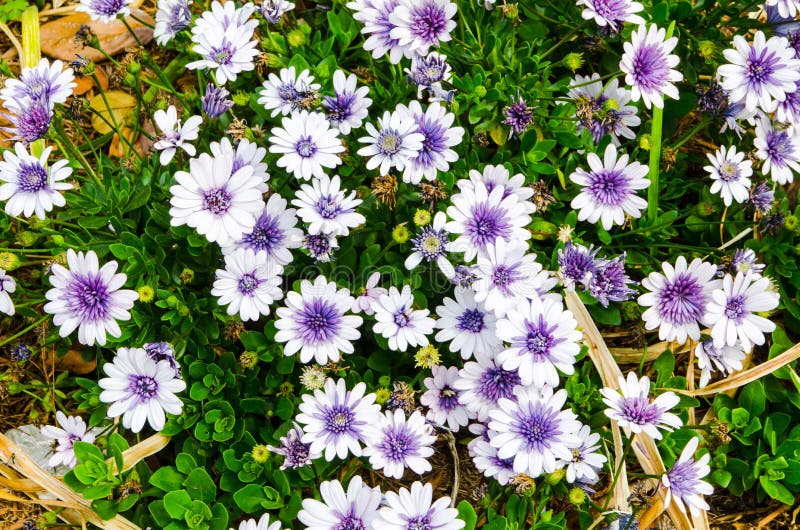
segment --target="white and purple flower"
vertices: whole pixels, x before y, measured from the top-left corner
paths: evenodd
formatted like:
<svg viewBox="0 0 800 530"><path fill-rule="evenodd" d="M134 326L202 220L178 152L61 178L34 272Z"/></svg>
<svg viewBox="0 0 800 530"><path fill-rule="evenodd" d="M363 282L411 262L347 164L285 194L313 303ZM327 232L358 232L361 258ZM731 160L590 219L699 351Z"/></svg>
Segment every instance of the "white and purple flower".
<svg viewBox="0 0 800 530"><path fill-rule="evenodd" d="M734 200L738 203L744 203L749 197L749 189L751 185L751 181L749 177L753 174L751 161L745 159L746 152L737 152L735 145L728 148L723 145L713 154L707 153L708 158L712 165L703 167L714 181L709 192L714 193L719 193L725 205L730 206Z"/></svg>
<svg viewBox="0 0 800 530"><path fill-rule="evenodd" d="M96 439L95 434L89 431L85 422L80 416L66 416L62 411L56 411L56 420L59 426L53 426L49 425L41 427L41 432L44 436L53 440L57 444L54 453L48 461L48 466L55 467L59 465L63 465L71 469L78 463L75 455L73 446L75 442L79 441L89 443L93 443Z"/></svg>
<svg viewBox="0 0 800 530"><path fill-rule="evenodd" d="M506 370L497 360L497 352L475 352L475 361L467 362L459 372L459 378L453 383L453 387L460 392L459 401L467 410L470 416L480 422L488 421L490 411L498 407L498 403L501 398L514 399L514 392L517 387L522 386L522 382L517 369Z"/></svg>
<svg viewBox="0 0 800 530"><path fill-rule="evenodd" d="M456 26L456 22L452 19L457 12L457 5L449 0L399 0L398 4L393 10L389 17L389 21L396 26L390 31L390 36L398 41L399 46L407 47L410 51L425 56L431 47L438 47L443 42L451 41L450 33Z"/></svg>
<svg viewBox="0 0 800 530"><path fill-rule="evenodd" d="M63 206L67 203L61 192L73 188L72 184L64 181L73 174L68 160L60 160L48 167L46 162L53 148L51 146L44 148L39 157L30 154L23 143L16 142L13 150L6 150L3 155L4 160L0 163L0 200L6 200L5 211L8 215L29 217L34 214L40 219L45 219L45 213L52 211L54 206Z"/></svg>
<svg viewBox="0 0 800 530"><path fill-rule="evenodd" d="M199 128L202 123L202 118L196 115L189 117L182 125L177 116L177 110L174 105L170 105L166 111L157 109L152 117L162 134L154 144L154 149L161 151L159 160L162 166L166 166L173 158L178 148L182 149L190 156L194 156L196 152L195 147L190 142L198 138Z"/></svg>
<svg viewBox="0 0 800 530"><path fill-rule="evenodd" d="M642 100L647 108L654 106L661 109L664 105L663 96L666 95L674 99L679 99L679 92L673 83L683 80L683 75L673 68L679 64L679 59L677 55L671 54L678 42L677 36L666 39L666 30L653 24L648 27L642 25L631 34L631 42L624 43L624 52L620 64L620 70L626 74L626 82L631 88L631 97L633 101Z"/></svg>
<svg viewBox="0 0 800 530"><path fill-rule="evenodd" d="M772 180L779 185L793 182L795 172L800 172L800 135L794 127L784 128L776 128L766 119L759 119L756 128L756 133L753 143L756 150L756 156L763 161L761 170L764 175L770 175Z"/></svg>
<svg viewBox="0 0 800 530"><path fill-rule="evenodd" d="M703 500L702 495L711 495L714 489L712 485L702 479L708 475L711 470L709 465L710 455L706 452L699 460L694 460L694 455L698 448L699 442L698 437L692 437L686 444L678 459L671 469L661 477L661 484L666 490L665 506L675 503L681 512L686 513L687 506L692 516L700 516L702 512L710 509L709 505Z"/></svg>
<svg viewBox="0 0 800 530"><path fill-rule="evenodd" d="M420 132L413 116L400 110L392 112L386 111L383 116L378 118L378 129L369 122L365 125L369 136L359 138L359 142L368 144L358 150L358 154L370 158L365 165L368 170L379 168L380 175L386 175L392 167L399 171L403 171L413 158L416 158L423 148L424 135Z"/></svg>
<svg viewBox="0 0 800 530"><path fill-rule="evenodd" d="M116 19L119 15L128 16L131 12L129 7L133 0L80 0L80 4L76 7L76 11L80 11L88 13L92 21L98 20L106 24Z"/></svg>
<svg viewBox="0 0 800 530"><path fill-rule="evenodd" d="M450 352L459 352L463 359L470 359L475 351L493 351L501 344L497 332L497 320L494 314L488 311L483 303L476 301L474 293L471 289L457 287L454 294L455 300L449 297L443 298L444 305L436 307L436 312L439 317L434 325L440 330L435 336L435 340L440 343L450 341Z"/></svg>
<svg viewBox="0 0 800 530"><path fill-rule="evenodd" d="M268 110L272 110L271 116L274 117L281 113L284 117L297 109L299 102L311 95L316 94L320 87L319 83L314 83L314 78L307 69L297 74L294 66L281 69L278 76L271 73L259 92L260 96L257 101Z"/></svg>
<svg viewBox="0 0 800 530"><path fill-rule="evenodd" d="M454 386L459 377L459 369L453 366L449 367L439 365L431 367L433 377L425 378L423 384L427 390L420 398L420 403L429 409L426 415L427 419L437 425L444 426L456 433L462 426L466 426L469 422L469 417L466 408L459 401L460 391Z"/></svg>
<svg viewBox="0 0 800 530"><path fill-rule="evenodd" d="M374 332L380 334L388 340L389 348L395 351L406 351L409 346L425 346L429 344L428 336L433 332L435 321L427 315L431 312L427 309L413 310L413 297L410 286L405 285L400 292L396 287L392 286L387 294L382 295L374 307L376 323L373 328Z"/></svg>
<svg viewBox="0 0 800 530"><path fill-rule="evenodd" d="M356 192L341 189L341 180L338 175L331 178L323 174L322 177L312 179L311 185L305 184L301 185L301 189L295 192L295 198L291 203L298 208L297 213L302 220L309 224L308 229L309 234L317 234L322 233L345 236L349 234L349 229L362 225L366 220L364 216L356 211L356 207L361 204L362 200L356 198Z"/></svg>
<svg viewBox="0 0 800 530"><path fill-rule="evenodd" d="M403 182L417 184L424 178L430 181L435 180L439 171L447 171L451 163L458 160L458 155L452 148L460 144L464 134L464 129L460 127L452 127L456 117L438 102L431 103L424 112L418 101L411 101L407 109L402 105L398 107L399 111L411 115L416 123L418 132L423 134L422 147L417 156L409 160L403 173Z"/></svg>
<svg viewBox="0 0 800 530"><path fill-rule="evenodd" d="M372 103L372 99L368 98L369 88L364 86L357 88L357 78L355 74L346 75L342 70L337 70L333 76L334 96L326 96L323 100L322 104L327 115L327 119L343 134L348 134L354 129L361 127L363 121L369 114L368 109Z"/></svg>
<svg viewBox="0 0 800 530"><path fill-rule="evenodd" d="M231 246L223 247L224 252L229 253L238 248L243 248L265 253L272 260L281 265L287 265L294 259L290 250L302 246L303 233L301 229L296 227L298 220L295 208L287 208L287 201L275 192L269 198L263 211L257 219L252 229L244 233L239 240Z"/></svg>
<svg viewBox="0 0 800 530"><path fill-rule="evenodd" d="M407 467L420 476L433 468L428 460L434 453L433 444L436 440L431 428L426 422L425 418L419 411L415 411L407 418L402 408L381 414L375 423L365 428L364 437L366 446L362 454L368 458L373 469L382 471L385 476L397 479L402 478Z"/></svg>
<svg viewBox="0 0 800 530"><path fill-rule="evenodd" d="M326 176L325 168L335 168L343 162L338 154L345 152L345 148L338 136L340 130L330 128L330 124L322 113L303 110L282 119L282 127L274 127L271 132L269 152L282 155L275 163L294 175L296 179L309 180L313 177L322 178Z"/></svg>
<svg viewBox="0 0 800 530"><path fill-rule="evenodd" d="M413 251L404 262L405 268L412 270L424 261L429 263L435 262L444 275L448 278L452 278L456 274L453 266L448 259L447 253L452 250L452 243L448 240L449 233L445 230L446 216L443 212L437 212L434 216L432 223L423 227L411 240Z"/></svg>
<svg viewBox="0 0 800 530"><path fill-rule="evenodd" d="M609 388L602 388L600 391L603 396L603 401L608 407L605 411L606 416L618 422L620 427L627 428L634 433L644 433L655 439L660 439L662 435L659 429L670 431L683 425L679 417L669 411L679 403L679 397L671 391L664 392L651 402L649 394L650 386L649 378L644 376L639 380L634 372L629 372L627 378L619 377L619 391Z"/></svg>
<svg viewBox="0 0 800 530"><path fill-rule="evenodd" d="M385 495L385 505L380 509L378 518L373 526L382 530L409 530L413 529L436 530L461 530L466 523L458 518L458 510L449 507L451 502L450 497L442 497L433 502L433 486L429 483L423 484L417 480L411 486L410 490L402 486L397 493L388 490Z"/></svg>
<svg viewBox="0 0 800 530"><path fill-rule="evenodd" d="M361 529L366 530L374 528L373 523L378 514L378 509L381 503L382 496L379 487L370 487L365 484L360 476L356 475L351 478L346 491L338 480L326 481L321 483L319 488L322 502L315 499L303 499L302 508L296 517L305 526L306 530L343 530L348 529L357 530Z"/></svg>
<svg viewBox="0 0 800 530"><path fill-rule="evenodd" d="M270 305L283 297L283 292L280 286L283 267L270 259L266 253L240 248L225 257L225 269L218 269L211 293L218 298L218 304L228 306L226 311L228 315L238 314L243 321L258 320L261 316L270 314Z"/></svg>

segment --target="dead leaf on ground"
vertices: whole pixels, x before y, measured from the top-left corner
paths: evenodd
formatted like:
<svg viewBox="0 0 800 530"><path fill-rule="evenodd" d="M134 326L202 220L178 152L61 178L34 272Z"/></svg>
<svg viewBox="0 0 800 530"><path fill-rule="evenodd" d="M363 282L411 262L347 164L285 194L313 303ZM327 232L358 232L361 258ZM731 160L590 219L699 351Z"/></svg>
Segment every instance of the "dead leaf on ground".
<svg viewBox="0 0 800 530"><path fill-rule="evenodd" d="M68 16L56 19L41 26L40 33L42 52L50 57L67 61L75 60L77 53L95 62L100 62L106 60L105 56L98 50L88 47L83 47L75 41L75 35L82 25L88 25L97 37L103 50L111 57L126 49L137 46L136 40L130 33L121 20L116 19L106 23L98 21L91 21L89 15L85 13L76 13ZM153 39L153 30L130 16L125 19L144 45L148 43ZM132 15L152 25L154 22L151 16L139 9L132 9Z"/></svg>
<svg viewBox="0 0 800 530"><path fill-rule="evenodd" d="M136 104L136 99L131 95L119 90L112 90L105 93L105 100L102 93L93 97L89 102L89 106L102 116L93 113L91 119L92 126L98 133L103 134L109 133L113 130L111 126L115 123L120 127L133 124L135 119L134 112Z"/></svg>

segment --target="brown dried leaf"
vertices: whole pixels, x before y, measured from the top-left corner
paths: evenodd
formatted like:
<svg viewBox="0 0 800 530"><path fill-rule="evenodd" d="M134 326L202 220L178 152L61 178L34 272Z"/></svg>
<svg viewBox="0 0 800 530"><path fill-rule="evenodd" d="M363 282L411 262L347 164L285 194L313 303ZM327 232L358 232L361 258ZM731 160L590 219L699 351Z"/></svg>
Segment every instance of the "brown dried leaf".
<svg viewBox="0 0 800 530"><path fill-rule="evenodd" d="M105 100L102 93L93 97L89 102L90 107L103 116L103 118L93 113L91 120L92 127L101 134L106 134L113 130L110 124L115 123L121 127L134 124L134 111L136 104L136 99L131 95L121 91L115 90L105 92Z"/></svg>
<svg viewBox="0 0 800 530"><path fill-rule="evenodd" d="M126 49L137 46L136 40L130 33L121 20L116 19L106 23L98 21L91 21L89 15L81 12L60 18L42 25L40 29L41 47L43 53L53 58L69 61L73 61L77 53L95 62L100 62L106 59L100 51L89 47L83 47L75 41L75 33L79 30L81 25L88 25L97 37L102 48L111 57ZM144 45L148 43L153 39L153 30L131 17L125 19ZM152 17L142 10L132 9L132 15L152 25L154 23Z"/></svg>
<svg viewBox="0 0 800 530"><path fill-rule="evenodd" d="M82 350L71 349L62 357L57 357L55 363L55 369L58 371L68 371L79 375L83 375L91 373L95 371L97 364L96 360L84 361L82 354Z"/></svg>

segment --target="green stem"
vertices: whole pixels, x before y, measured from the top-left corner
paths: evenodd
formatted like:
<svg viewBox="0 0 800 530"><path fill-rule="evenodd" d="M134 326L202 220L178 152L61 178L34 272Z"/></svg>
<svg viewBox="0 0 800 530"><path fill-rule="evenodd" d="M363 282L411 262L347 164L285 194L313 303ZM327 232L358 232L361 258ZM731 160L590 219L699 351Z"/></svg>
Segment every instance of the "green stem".
<svg viewBox="0 0 800 530"><path fill-rule="evenodd" d="M654 106L651 133L649 165L649 173L650 185L648 189L648 218L651 224L654 223L658 213L658 200L660 192L659 180L663 117L663 106L660 108ZM673 34L676 21L672 21L669 26L666 33L666 38L669 39Z"/></svg>
<svg viewBox="0 0 800 530"><path fill-rule="evenodd" d="M672 146L673 149L678 149L694 136L698 132L704 128L705 126L709 124L711 120L705 119L702 120L694 127L683 136L677 143Z"/></svg>
<svg viewBox="0 0 800 530"><path fill-rule="evenodd" d="M133 36L139 47L143 48L144 45L136 33L130 26L125 16L121 16L123 17L119 17L119 18L128 30L131 35Z"/></svg>
<svg viewBox="0 0 800 530"><path fill-rule="evenodd" d="M539 57L540 62L549 55L571 39L572 37L584 27L585 23L583 23L574 28L559 41L541 55Z"/></svg>
<svg viewBox="0 0 800 530"><path fill-rule="evenodd" d="M632 448L635 435L633 432L628 440L622 457L612 478L611 484L609 488L609 494L606 499L604 504L603 511L607 510L608 506L613 495L613 491L621 473L623 467Z"/></svg>
<svg viewBox="0 0 800 530"><path fill-rule="evenodd" d="M19 332L11 336L0 342L0 346L3 346L12 342L20 337L21 337L50 318L50 315L45 315Z"/></svg>

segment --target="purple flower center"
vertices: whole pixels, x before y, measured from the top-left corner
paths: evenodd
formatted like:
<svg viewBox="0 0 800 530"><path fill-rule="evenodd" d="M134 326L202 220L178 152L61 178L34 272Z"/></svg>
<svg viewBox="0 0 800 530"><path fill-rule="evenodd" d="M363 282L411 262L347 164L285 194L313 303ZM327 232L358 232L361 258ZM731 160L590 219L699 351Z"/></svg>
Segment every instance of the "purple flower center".
<svg viewBox="0 0 800 530"><path fill-rule="evenodd" d="M508 240L511 230L511 226L505 209L497 206L492 206L485 203L481 203L473 206L470 217L466 224L466 234L474 245L480 248L485 248L487 244L493 243L500 237Z"/></svg>
<svg viewBox="0 0 800 530"><path fill-rule="evenodd" d="M551 440L561 434L558 423L556 419L557 413L537 403L530 403L527 411L520 411L519 415L512 424L512 431L525 440L527 450L541 451L550 447Z"/></svg>
<svg viewBox="0 0 800 530"><path fill-rule="evenodd" d="M726 317L738 323L742 320L742 317L748 313L746 306L746 300L744 295L738 295L730 298L727 302L724 312Z"/></svg>
<svg viewBox="0 0 800 530"><path fill-rule="evenodd" d="M448 386L444 386L439 392L439 407L445 411L450 412L455 409L459 405L458 398L458 391Z"/></svg>
<svg viewBox="0 0 800 530"><path fill-rule="evenodd" d="M315 205L315 209L320 216L325 219L334 219L343 211L336 198L330 195L325 195L319 199Z"/></svg>
<svg viewBox="0 0 800 530"><path fill-rule="evenodd" d="M49 128L52 117L52 112L44 102L35 102L27 108L27 112L14 118L17 126L17 135L24 141L29 143L45 136Z"/></svg>
<svg viewBox="0 0 800 530"><path fill-rule="evenodd" d="M447 150L446 137L447 128L435 121L426 120L424 116L416 120L419 132L424 135L422 150L418 154L415 160L415 164L419 167L429 168L434 166L438 154L442 153Z"/></svg>
<svg viewBox="0 0 800 530"><path fill-rule="evenodd" d="M739 180L740 176L739 166L731 161L726 160L720 165L719 174L722 181L728 182L735 181Z"/></svg>
<svg viewBox="0 0 800 530"><path fill-rule="evenodd" d="M145 402L156 396L158 389L158 384L156 380L150 376L138 375L133 375L129 375L129 383L128 390L139 397L139 402Z"/></svg>
<svg viewBox="0 0 800 530"><path fill-rule="evenodd" d="M356 517L354 513L352 513L353 509L351 506L351 513L346 515L342 516L339 522L332 530L364 530L365 526L363 522L360 518Z"/></svg>
<svg viewBox="0 0 800 530"><path fill-rule="evenodd" d="M218 216L227 213L231 206L233 196L224 188L217 188L204 193L203 198L203 209L210 211L213 214Z"/></svg>
<svg viewBox="0 0 800 530"><path fill-rule="evenodd" d="M216 63L221 66L230 66L232 63L232 59L234 55L234 51L230 43L223 41L223 45L220 47L215 47L211 49L208 59Z"/></svg>
<svg viewBox="0 0 800 530"><path fill-rule="evenodd" d="M125 0L94 0L91 4L91 8L95 13L107 16L114 16L120 12L125 5Z"/></svg>
<svg viewBox="0 0 800 530"><path fill-rule="evenodd" d="M277 89L280 99L287 103L294 103L297 98L297 91L293 84L287 84L280 85Z"/></svg>
<svg viewBox="0 0 800 530"><path fill-rule="evenodd" d="M419 85L426 86L443 80L447 68L447 64L443 58L432 56L428 58L420 58L414 71L411 73L412 81Z"/></svg>
<svg viewBox="0 0 800 530"><path fill-rule="evenodd" d="M410 311L404 305L394 313L393 318L394 322L399 328L403 328L408 326L411 320L410 315Z"/></svg>
<svg viewBox="0 0 800 530"><path fill-rule="evenodd" d="M20 191L30 193L35 193L47 188L47 171L40 164L36 163L29 164L21 163L17 176L17 184Z"/></svg>
<svg viewBox="0 0 800 530"><path fill-rule="evenodd" d="M202 99L202 109L205 114L210 117L215 118L220 116L229 110L233 105L232 101L227 99L230 93L224 88L217 88L212 84L208 84L206 90L205 94Z"/></svg>
<svg viewBox="0 0 800 530"><path fill-rule="evenodd" d="M432 2L428 2L423 5L413 8L411 15L411 19L410 30L413 36L423 41L427 44L434 44L438 43L438 37L446 30L447 22L446 13L439 6Z"/></svg>
<svg viewBox="0 0 800 530"><path fill-rule="evenodd" d="M412 456L416 453L418 446L415 439L407 433L404 429L396 430L392 429L385 433L384 439L380 442L379 447L381 451L388 460L395 462L403 462L407 457Z"/></svg>
<svg viewBox="0 0 800 530"><path fill-rule="evenodd" d="M447 234L443 231L438 231L429 226L423 228L417 236L412 239L413 251L420 252L427 261L433 261L445 255L445 249L447 242Z"/></svg>
<svg viewBox="0 0 800 530"><path fill-rule="evenodd" d="M494 270L492 274L492 282L494 286L503 290L507 291L508 284L513 282L514 278L513 269L509 268L504 265L498 265Z"/></svg>
<svg viewBox="0 0 800 530"><path fill-rule="evenodd" d="M253 229L249 234L245 234L242 238L242 242L246 248L251 248L256 251L265 251L270 255L274 254L274 249L284 240L284 234L279 225L278 218L265 214L260 217Z"/></svg>
<svg viewBox="0 0 800 530"><path fill-rule="evenodd" d="M316 259L322 258L328 255L331 250L331 246L329 236L325 234L317 234L315 235L307 235L304 240L304 245Z"/></svg>
<svg viewBox="0 0 800 530"><path fill-rule="evenodd" d="M623 398L621 408L624 419L631 423L638 425L647 425L657 423L659 414L657 408L652 406L647 396Z"/></svg>
<svg viewBox="0 0 800 530"><path fill-rule="evenodd" d="M766 143L767 159L770 163L779 167L785 167L787 160L791 161L796 159L793 146L792 141L788 133L785 131L767 130L767 134Z"/></svg>
<svg viewBox="0 0 800 530"><path fill-rule="evenodd" d="M630 192L628 179L623 171L605 169L599 172L594 172L588 173L590 180L590 184L586 189L598 204L602 206L619 206L624 202Z"/></svg>
<svg viewBox="0 0 800 530"><path fill-rule="evenodd" d="M773 78L773 74L782 66L780 58L772 51L765 47L759 53L754 46L751 46L748 56L744 71L744 76L747 80L748 88L754 90L759 93L761 92L761 85L768 84L781 84L781 82Z"/></svg>
<svg viewBox="0 0 800 530"><path fill-rule="evenodd" d="M592 3L592 9L609 23L615 26L617 21L623 21L627 14L628 4L628 0L595 0Z"/></svg>
<svg viewBox="0 0 800 530"><path fill-rule="evenodd" d="M81 321L93 322L108 319L111 302L111 297L107 287L100 274L82 276L76 275L67 287L66 292L66 301L72 314L77 315Z"/></svg>
<svg viewBox="0 0 800 530"><path fill-rule="evenodd" d="M426 515L421 515L412 517L407 519L407 523L404 530L433 530L433 527L431 523L431 518L429 514L424 514Z"/></svg>
<svg viewBox="0 0 800 530"><path fill-rule="evenodd" d="M313 345L326 342L336 336L339 330L342 316L334 304L320 298L314 298L311 302L307 302L296 319L298 326L298 332L305 343Z"/></svg>
<svg viewBox="0 0 800 530"><path fill-rule="evenodd" d="M260 283L260 280L250 273L242 275L238 282L238 289L241 294L248 296L252 296L254 292L258 287Z"/></svg>
<svg viewBox="0 0 800 530"><path fill-rule="evenodd" d="M379 134L376 145L383 156L392 157L400 151L402 147L402 138L396 130L392 129L384 129Z"/></svg>
<svg viewBox="0 0 800 530"><path fill-rule="evenodd" d="M675 324L682 325L697 321L702 317L704 311L705 299L703 288L691 274L681 273L675 277L672 282L667 281L659 293L657 305L659 313L663 319Z"/></svg>
<svg viewBox="0 0 800 530"><path fill-rule="evenodd" d="M667 58L662 49L661 44L643 44L635 52L633 60L632 74L634 78L634 82L643 92L654 91L660 91L662 87L668 80L669 67L667 62Z"/></svg>
<svg viewBox="0 0 800 530"><path fill-rule="evenodd" d="M513 397L513 389L517 386L521 384L521 380L516 370L512 371L508 371L496 366L494 366L484 371L479 380L479 385L478 394L490 401L496 402L501 398L507 398L509 399Z"/></svg>
<svg viewBox="0 0 800 530"><path fill-rule="evenodd" d="M336 122L342 122L347 120L352 114L352 107L356 99L354 94L349 92L345 92L341 93L336 93L335 97L328 96L324 98L323 105L327 112L329 120Z"/></svg>
<svg viewBox="0 0 800 530"><path fill-rule="evenodd" d="M295 149L300 156L304 158L309 158L313 156L317 151L317 147L311 136L305 135L295 144Z"/></svg>
<svg viewBox="0 0 800 530"><path fill-rule="evenodd" d="M336 435L344 434L351 430L352 425L355 421L355 417L353 411L349 408L341 405L337 405L326 410L325 415L325 425L327 431Z"/></svg>
<svg viewBox="0 0 800 530"><path fill-rule="evenodd" d="M485 328L484 319L484 313L477 309L466 309L461 315L457 317L457 326L460 330L475 333L480 333Z"/></svg>
<svg viewBox="0 0 800 530"><path fill-rule="evenodd" d="M539 316L537 322L524 321L528 332L526 335L512 338L512 345L532 355L535 362L540 362L550 359L552 349L565 340L563 337L556 337L552 334L557 328L557 323L550 325L545 321L543 316Z"/></svg>

